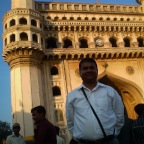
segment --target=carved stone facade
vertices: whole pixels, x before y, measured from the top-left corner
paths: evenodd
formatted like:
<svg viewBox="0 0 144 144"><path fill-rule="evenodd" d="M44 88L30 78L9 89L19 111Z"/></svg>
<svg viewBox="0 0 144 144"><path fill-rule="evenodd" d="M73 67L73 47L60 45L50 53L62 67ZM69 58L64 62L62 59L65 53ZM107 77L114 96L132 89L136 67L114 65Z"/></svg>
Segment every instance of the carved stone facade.
<svg viewBox="0 0 144 144"><path fill-rule="evenodd" d="M30 111L32 107L39 105L44 105L47 110L47 117L53 124L58 125L61 129L61 135L65 138L67 143L70 138L67 128L65 113L65 102L67 93L81 84L81 80L78 71L78 66L79 60L85 57L91 57L97 60L99 72L98 80L115 88L122 97L128 117L135 119L136 115L133 110L135 105L139 103L144 103L144 0L137 0L139 5L125 5L103 4L66 3L58 2L36 2L33 0L12 0L12 9L6 13L3 19L3 25L4 29L3 36L3 45L4 43L3 54L4 60L9 64L11 75L11 96L12 104L13 122L19 122L22 127L22 134L25 136L33 135L33 124Z"/></svg>

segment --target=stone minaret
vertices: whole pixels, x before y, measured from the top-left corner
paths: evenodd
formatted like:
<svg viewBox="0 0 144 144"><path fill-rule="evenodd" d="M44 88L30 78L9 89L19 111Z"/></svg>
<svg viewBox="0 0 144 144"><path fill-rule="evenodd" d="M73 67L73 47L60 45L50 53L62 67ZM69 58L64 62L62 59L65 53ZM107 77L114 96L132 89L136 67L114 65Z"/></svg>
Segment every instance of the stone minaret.
<svg viewBox="0 0 144 144"><path fill-rule="evenodd" d="M42 60L44 56L43 50L44 44L44 35L42 31L43 27L43 18L39 12L35 10L35 0L11 0L12 4L11 10L6 13L3 19L4 32L3 33L3 44L4 42L3 50L3 54L4 60L8 63L10 68L11 82L11 97L12 109L13 123L16 122L20 123L21 127L21 132L24 136L28 136L33 135L33 122L31 116L31 111L30 113L31 108L35 106L44 104L43 99L43 95L41 77L41 66Z"/></svg>

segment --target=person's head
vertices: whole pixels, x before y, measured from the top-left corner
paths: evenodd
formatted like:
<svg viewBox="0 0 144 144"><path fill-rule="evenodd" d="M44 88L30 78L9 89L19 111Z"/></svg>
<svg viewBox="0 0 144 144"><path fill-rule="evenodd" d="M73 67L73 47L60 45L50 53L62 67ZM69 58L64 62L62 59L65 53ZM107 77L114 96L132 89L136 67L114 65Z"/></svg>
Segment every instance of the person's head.
<svg viewBox="0 0 144 144"><path fill-rule="evenodd" d="M38 106L31 109L31 111L33 120L37 123L38 122L45 118L46 112L45 108L42 106Z"/></svg>
<svg viewBox="0 0 144 144"><path fill-rule="evenodd" d="M140 115L144 114L144 104L142 102L141 104L137 104L134 108L135 112L139 115L137 116L142 116Z"/></svg>
<svg viewBox="0 0 144 144"><path fill-rule="evenodd" d="M56 134L59 135L60 128L57 126L55 126Z"/></svg>
<svg viewBox="0 0 144 144"><path fill-rule="evenodd" d="M84 83L95 83L97 79L98 72L97 65L95 60L91 58L85 58L81 60L79 64L79 72L82 79Z"/></svg>
<svg viewBox="0 0 144 144"><path fill-rule="evenodd" d="M15 135L18 136L20 131L20 124L18 123L14 123L12 129Z"/></svg>

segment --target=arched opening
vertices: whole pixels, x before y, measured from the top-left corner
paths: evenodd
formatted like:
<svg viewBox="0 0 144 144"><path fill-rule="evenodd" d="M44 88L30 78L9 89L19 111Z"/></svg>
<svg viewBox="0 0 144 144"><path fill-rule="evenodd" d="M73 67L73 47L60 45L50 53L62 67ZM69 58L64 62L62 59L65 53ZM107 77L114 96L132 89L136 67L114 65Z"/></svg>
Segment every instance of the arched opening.
<svg viewBox="0 0 144 144"><path fill-rule="evenodd" d="M79 40L80 44L80 48L88 48L88 44L86 39L81 39Z"/></svg>
<svg viewBox="0 0 144 144"><path fill-rule="evenodd" d="M38 38L36 34L34 34L32 35L32 39L34 42L38 42Z"/></svg>
<svg viewBox="0 0 144 144"><path fill-rule="evenodd" d="M128 82L124 81L124 79L120 77L121 78L111 76L111 75L102 74L98 76L98 81L107 85L108 85L112 87L118 92L121 97L125 107L125 115L130 118L133 119L135 119L137 117L135 111L134 113L134 108L136 104L141 102L144 101L142 95L136 85L132 82Z"/></svg>
<svg viewBox="0 0 144 144"><path fill-rule="evenodd" d="M27 25L27 19L25 18L20 18L19 21L19 23L23 25Z"/></svg>
<svg viewBox="0 0 144 144"><path fill-rule="evenodd" d="M96 20L96 18L94 17L92 17L92 20Z"/></svg>
<svg viewBox="0 0 144 144"><path fill-rule="evenodd" d="M126 47L130 47L130 39L126 37L127 38L122 39L124 40L124 46Z"/></svg>
<svg viewBox="0 0 144 144"><path fill-rule="evenodd" d="M58 71L57 67L53 66L50 71L51 73L51 75L58 75Z"/></svg>
<svg viewBox="0 0 144 144"><path fill-rule="evenodd" d="M53 90L53 96L55 97L56 96L60 96L61 94L60 88L58 86L54 86L52 90Z"/></svg>
<svg viewBox="0 0 144 144"><path fill-rule="evenodd" d="M11 34L13 35L10 35L10 43L15 41L15 34Z"/></svg>
<svg viewBox="0 0 144 144"><path fill-rule="evenodd" d="M110 44L111 42L112 47L117 47L117 42L116 38L112 37L110 38L109 39Z"/></svg>
<svg viewBox="0 0 144 144"><path fill-rule="evenodd" d="M74 20L74 17L70 17L70 20Z"/></svg>
<svg viewBox="0 0 144 144"><path fill-rule="evenodd" d="M139 47L143 47L144 45L144 39L142 37L138 37L140 38L137 38L138 44Z"/></svg>
<svg viewBox="0 0 144 144"><path fill-rule="evenodd" d="M5 29L7 29L7 24L5 24Z"/></svg>
<svg viewBox="0 0 144 144"><path fill-rule="evenodd" d="M66 39L62 42L64 42L64 44L63 48L71 48L72 46L72 41L68 39Z"/></svg>
<svg viewBox="0 0 144 144"><path fill-rule="evenodd" d="M28 41L28 37L27 33L23 32L21 33L20 34L20 40L23 41Z"/></svg>
<svg viewBox="0 0 144 144"><path fill-rule="evenodd" d="M43 38L41 38L41 45L43 45Z"/></svg>
<svg viewBox="0 0 144 144"><path fill-rule="evenodd" d="M15 25L15 20L13 18L10 22L10 27Z"/></svg>
<svg viewBox="0 0 144 144"><path fill-rule="evenodd" d="M53 48L57 48L56 41L56 39L52 37L48 38L46 40L46 49Z"/></svg>
<svg viewBox="0 0 144 144"><path fill-rule="evenodd" d="M78 17L77 20L81 20L81 17Z"/></svg>
<svg viewBox="0 0 144 144"><path fill-rule="evenodd" d="M5 43L4 43L6 47L7 43L7 38L5 38Z"/></svg>
<svg viewBox="0 0 144 144"><path fill-rule="evenodd" d="M37 27L37 21L33 19L31 21L31 25Z"/></svg>
<svg viewBox="0 0 144 144"><path fill-rule="evenodd" d="M62 17L62 20L67 20L67 17L63 16L65 17Z"/></svg>

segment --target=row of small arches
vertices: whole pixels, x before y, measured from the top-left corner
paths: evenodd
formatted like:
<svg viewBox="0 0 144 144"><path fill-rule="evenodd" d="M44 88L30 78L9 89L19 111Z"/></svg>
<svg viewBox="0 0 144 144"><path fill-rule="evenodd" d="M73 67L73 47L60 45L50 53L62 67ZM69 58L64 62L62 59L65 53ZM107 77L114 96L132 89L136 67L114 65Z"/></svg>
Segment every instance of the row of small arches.
<svg viewBox="0 0 144 144"><path fill-rule="evenodd" d="M129 18L128 18L124 19L126 18L121 18L119 19L115 17L116 18L112 18L108 17L106 19L102 17L98 18L94 17L91 18L87 17L83 17L85 18L79 17L75 18L73 17L69 17L69 18L65 16L64 15L61 19L64 20L101 20L114 21L119 21L117 20L122 21L136 21L136 18L131 19ZM57 16L56 15L53 19L54 20L59 20L60 18ZM51 20L52 19L49 15L47 18L49 20ZM140 19L139 17L139 21L142 21L141 17Z"/></svg>
<svg viewBox="0 0 144 144"><path fill-rule="evenodd" d="M48 38L46 40L46 49L53 48L58 48L57 44L58 42L56 38L52 37ZM63 40L63 48L69 48L73 47L73 44L71 40L67 38ZM80 39L79 40L79 47L82 48L88 48L88 43L87 39L82 38ZM115 37L111 37L110 36L109 41L112 47L118 47L117 40ZM124 47L130 47L131 45L131 39L129 37L125 37L124 39L123 37ZM27 33L23 32L21 33L20 34L20 40L23 41L28 41L28 37ZM138 45L139 47L143 47L144 45L144 38L142 37L138 37L137 39ZM37 34L32 34L32 40L33 42L37 42L38 44L38 38ZM13 42L17 41L16 40L16 38L15 34L11 34L10 37L10 43ZM5 47L8 44L7 39L6 37L5 40ZM41 37L41 43L43 46L43 40Z"/></svg>
<svg viewBox="0 0 144 144"><path fill-rule="evenodd" d="M52 38L48 38L46 41L46 49L53 48L58 48L57 45L57 39L50 37ZM69 39L64 39L63 42L63 48L72 48L73 46L73 44L71 40ZM88 48L88 43L87 39L81 38L83 39L79 39L79 47L82 48ZM125 37L124 39L123 37L124 47L131 47L131 39L129 37ZM111 37L110 36L109 41L112 47L118 47L117 40L115 37ZM144 45L144 38L140 37L137 38L138 46L139 47L143 47ZM95 45L97 48L96 42Z"/></svg>
<svg viewBox="0 0 144 144"><path fill-rule="evenodd" d="M27 19L22 17L22 18L19 19L19 24L23 25L27 25L28 22ZM9 22L9 27L15 26L16 24L16 20L15 19L11 19ZM30 25L31 24L33 26L38 27L37 21L35 19L31 19ZM5 27L6 30L8 28L8 24L6 22ZM40 28L42 28L42 26L40 23Z"/></svg>
<svg viewBox="0 0 144 144"><path fill-rule="evenodd" d="M20 40L23 41L28 41L28 37L27 33L23 32L19 34ZM11 34L9 38L9 43L15 42L16 41L16 37L15 34ZM38 43L38 38L37 34L32 34L32 41ZM8 42L7 38L5 38L5 43L4 41L5 47L8 43ZM41 37L41 43L43 46L43 40Z"/></svg>

